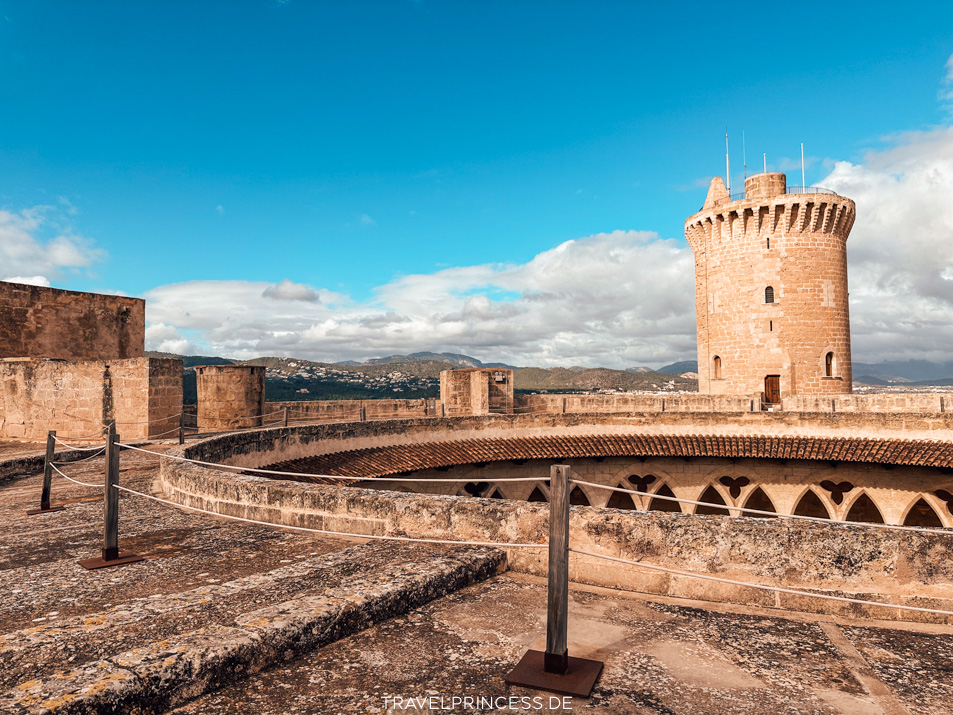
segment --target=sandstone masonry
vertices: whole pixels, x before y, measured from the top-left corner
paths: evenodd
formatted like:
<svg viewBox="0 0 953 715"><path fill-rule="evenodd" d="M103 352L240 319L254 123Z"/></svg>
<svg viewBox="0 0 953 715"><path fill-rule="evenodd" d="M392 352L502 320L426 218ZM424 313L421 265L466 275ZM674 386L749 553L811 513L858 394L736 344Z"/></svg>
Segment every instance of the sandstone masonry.
<svg viewBox="0 0 953 715"><path fill-rule="evenodd" d="M764 173L747 178L743 199L732 201L720 177L713 179L703 209L685 221L685 234L695 256L699 392L724 395L748 395L775 404L793 395L834 395L851 393L851 366L846 255L846 241L856 216L854 201L821 188L787 187L784 173Z"/></svg>

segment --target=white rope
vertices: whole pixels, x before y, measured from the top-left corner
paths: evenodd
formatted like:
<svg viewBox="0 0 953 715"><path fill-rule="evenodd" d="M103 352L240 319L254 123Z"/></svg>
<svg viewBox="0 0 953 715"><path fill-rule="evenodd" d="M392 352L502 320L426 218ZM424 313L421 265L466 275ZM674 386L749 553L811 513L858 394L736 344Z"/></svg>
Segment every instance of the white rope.
<svg viewBox="0 0 953 715"><path fill-rule="evenodd" d="M74 441L87 441L94 438L101 438L103 432L108 431L108 426L102 428L97 432L93 433L89 435L77 437L66 437L62 438Z"/></svg>
<svg viewBox="0 0 953 715"><path fill-rule="evenodd" d="M73 450L80 451L92 451L96 450L101 449L101 446L96 446L88 448L79 447L74 445L69 444L59 439L57 436L53 435L53 439L60 444Z"/></svg>
<svg viewBox="0 0 953 715"><path fill-rule="evenodd" d="M106 447L104 446L94 453L86 457L68 462L51 462L51 464L57 464L63 466L66 464L74 464L90 460L100 456L106 451Z"/></svg>
<svg viewBox="0 0 953 715"><path fill-rule="evenodd" d="M788 519L801 520L827 524L839 524L913 532L944 535L948 536L953 535L953 531L949 530L863 522L842 522L823 518L792 514L785 514L743 507L736 507L723 504L716 504L631 490L620 487L614 487L573 479L569 479L570 483L583 485L611 491L651 497L669 501L719 508L727 511L733 509L738 511Z"/></svg>
<svg viewBox="0 0 953 715"><path fill-rule="evenodd" d="M289 476L356 481L381 481L449 483L486 481L492 483L527 482L534 482L545 481L538 477L504 478L493 480L482 480L471 477L455 479L435 478L392 478L388 476L374 477L357 477L342 475L335 475L279 471L214 463L182 457L176 455L160 453L133 446L120 443L120 447L153 455L160 457L209 467L240 471L273 475Z"/></svg>
<svg viewBox="0 0 953 715"><path fill-rule="evenodd" d="M153 435L149 435L149 439L161 437L166 435L179 432L180 428L177 427L170 430L160 433Z"/></svg>
<svg viewBox="0 0 953 715"><path fill-rule="evenodd" d="M361 534L334 531L287 525L212 512L207 510L178 503L133 490L119 485L114 485L117 489L123 491L175 507L187 509L227 519L260 525L328 535L351 537L363 539L427 543L494 547L505 548L534 548L539 549L548 548L548 543L539 544L448 540Z"/></svg>
<svg viewBox="0 0 953 715"><path fill-rule="evenodd" d="M161 418L156 420L146 421L117 421L116 424L119 425L131 425L154 424L168 421L175 417L181 416L181 412L169 416L165 418Z"/></svg>
<svg viewBox="0 0 953 715"><path fill-rule="evenodd" d="M51 468L61 476L69 481L82 486L93 488L102 488L106 485L102 484L91 484L79 481L70 477L57 468L53 463L50 463Z"/></svg>
<svg viewBox="0 0 953 715"><path fill-rule="evenodd" d="M815 593L775 586L751 583L703 574L678 570L591 552L579 549L569 548L568 551L579 554L677 575L775 592L864 605L869 606L877 606L949 616L953 616L953 611L947 611L928 608L886 603L846 597Z"/></svg>

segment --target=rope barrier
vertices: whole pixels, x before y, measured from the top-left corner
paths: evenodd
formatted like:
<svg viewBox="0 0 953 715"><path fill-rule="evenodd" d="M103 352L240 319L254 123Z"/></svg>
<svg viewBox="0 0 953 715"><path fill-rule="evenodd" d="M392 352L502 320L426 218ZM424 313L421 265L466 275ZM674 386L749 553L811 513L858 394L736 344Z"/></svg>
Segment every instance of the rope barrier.
<svg viewBox="0 0 953 715"><path fill-rule="evenodd" d="M160 457L209 467L247 472L275 475L356 481L386 481L409 482L438 483L451 483L481 481L488 481L492 483L541 481L539 477L529 477L503 478L495 480L481 480L471 477L455 479L433 478L354 477L350 476L291 472L271 470L214 463L182 457L177 455L167 454L152 451L119 442L120 447Z"/></svg>
<svg viewBox="0 0 953 715"><path fill-rule="evenodd" d="M716 504L631 490L620 487L613 487L585 481L572 479L571 483L617 492L632 494L681 503L685 503L727 510L733 509L738 511L788 519L801 520L829 524L847 524L866 527L913 532L945 535L948 536L953 535L953 531L950 530L864 522L841 522L830 519L792 514L785 514L743 507L735 507L724 504Z"/></svg>
<svg viewBox="0 0 953 715"><path fill-rule="evenodd" d="M61 465L70 464L74 464L90 460L100 456L105 452L106 448L105 446L94 453L86 457L68 462L51 462L51 464L57 464Z"/></svg>
<svg viewBox="0 0 953 715"><path fill-rule="evenodd" d="M53 434L53 439L58 443L64 446L77 451L92 451L103 448L99 446L90 447L90 448L79 447L65 442L54 435Z"/></svg>
<svg viewBox="0 0 953 715"><path fill-rule="evenodd" d="M312 528L279 524L229 515L221 514L195 507L188 506L130 489L119 485L115 485L116 489L169 505L232 520L261 525L307 532L364 539L459 545L498 547L499 548L548 548L548 543L538 544L495 542L482 542L391 536L360 534L317 529Z"/></svg>
<svg viewBox="0 0 953 715"><path fill-rule="evenodd" d="M115 424L120 425L131 425L154 424L168 421L175 417L179 417L182 413L180 412L167 417L149 421L116 421Z"/></svg>
<svg viewBox="0 0 953 715"><path fill-rule="evenodd" d="M102 428L97 432L93 433L89 435L77 437L63 437L66 439L73 441L87 441L96 438L101 438L102 433L108 430L108 426Z"/></svg>
<svg viewBox="0 0 953 715"><path fill-rule="evenodd" d="M953 611L949 611L896 604L891 604L854 598L815 593L800 590L768 585L751 583L693 572L689 572L596 553L569 547L570 552L667 573L688 577L747 587L768 591L871 606L876 606L948 616L953 616Z"/></svg>
<svg viewBox="0 0 953 715"><path fill-rule="evenodd" d="M50 468L61 476L69 481L82 486L93 488L102 488L106 485L102 484L91 484L79 481L70 477L64 473L54 464L50 462Z"/></svg>

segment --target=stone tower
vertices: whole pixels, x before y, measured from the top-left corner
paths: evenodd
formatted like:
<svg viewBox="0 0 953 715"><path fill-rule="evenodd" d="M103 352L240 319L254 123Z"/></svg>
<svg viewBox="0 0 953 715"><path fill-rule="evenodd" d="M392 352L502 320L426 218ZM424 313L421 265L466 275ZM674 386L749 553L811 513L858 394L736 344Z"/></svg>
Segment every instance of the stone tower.
<svg viewBox="0 0 953 715"><path fill-rule="evenodd" d="M761 396L768 403L778 403L783 396L851 393L851 364L846 255L846 241L855 218L855 202L825 189L787 186L784 173L762 173L746 179L744 197L730 197L721 178L713 178L703 208L685 222L685 233L695 258L699 393Z"/></svg>

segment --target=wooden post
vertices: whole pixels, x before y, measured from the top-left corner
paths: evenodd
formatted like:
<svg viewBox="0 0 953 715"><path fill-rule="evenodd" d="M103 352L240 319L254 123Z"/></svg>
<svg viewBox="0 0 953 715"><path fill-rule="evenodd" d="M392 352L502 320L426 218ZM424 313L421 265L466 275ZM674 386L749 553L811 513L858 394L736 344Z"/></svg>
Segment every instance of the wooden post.
<svg viewBox="0 0 953 715"><path fill-rule="evenodd" d="M545 652L528 650L504 682L514 685L579 697L588 697L604 666L603 662L568 656L568 568L569 546L569 487L571 468L565 465L555 465L551 467L550 490L550 529L549 538L547 631Z"/></svg>
<svg viewBox="0 0 953 715"><path fill-rule="evenodd" d="M119 491L117 488L119 475L120 437L116 432L115 423L111 423L107 437L104 497L104 536L101 557L78 561L80 565L89 570L143 561L142 557L132 553L120 553L118 546Z"/></svg>
<svg viewBox="0 0 953 715"><path fill-rule="evenodd" d="M565 465L553 465L551 469L548 578L547 641L544 662L546 672L562 675L568 671L567 625L568 618L569 494L569 483L570 467Z"/></svg>
<svg viewBox="0 0 953 715"><path fill-rule="evenodd" d="M115 424L111 424L107 438L105 471L106 475L104 499L105 518L102 557L105 561L115 560L118 556L118 521L119 491L114 487L118 484L119 466L119 448L117 444L119 436L116 432Z"/></svg>
<svg viewBox="0 0 953 715"><path fill-rule="evenodd" d="M178 437L180 446L185 443L185 428L184 424L185 418L184 405L179 417L179 433Z"/></svg>
<svg viewBox="0 0 953 715"><path fill-rule="evenodd" d="M26 511L27 515L33 515L55 511L64 510L63 506L51 507L51 500L52 463L55 458L55 439L56 431L51 429L48 433L44 466L44 476L41 494L41 501L40 508Z"/></svg>

